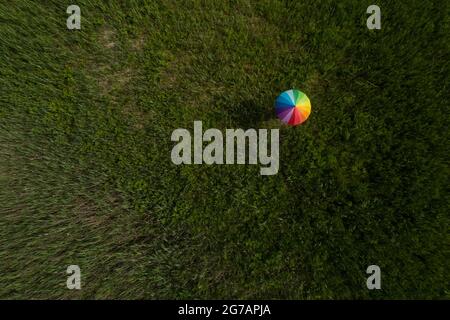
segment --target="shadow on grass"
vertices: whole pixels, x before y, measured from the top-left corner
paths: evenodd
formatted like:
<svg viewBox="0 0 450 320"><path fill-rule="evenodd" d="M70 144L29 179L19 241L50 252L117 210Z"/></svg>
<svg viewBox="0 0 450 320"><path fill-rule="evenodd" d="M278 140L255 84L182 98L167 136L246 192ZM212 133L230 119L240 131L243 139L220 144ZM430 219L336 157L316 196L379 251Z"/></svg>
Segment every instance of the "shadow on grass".
<svg viewBox="0 0 450 320"><path fill-rule="evenodd" d="M260 123L268 120L273 119L274 115L271 108L267 108L266 104L259 104L252 100L245 100L238 104L234 104L228 109L228 113L230 118L235 125L236 128L240 128L245 129L254 128L256 129L260 127Z"/></svg>

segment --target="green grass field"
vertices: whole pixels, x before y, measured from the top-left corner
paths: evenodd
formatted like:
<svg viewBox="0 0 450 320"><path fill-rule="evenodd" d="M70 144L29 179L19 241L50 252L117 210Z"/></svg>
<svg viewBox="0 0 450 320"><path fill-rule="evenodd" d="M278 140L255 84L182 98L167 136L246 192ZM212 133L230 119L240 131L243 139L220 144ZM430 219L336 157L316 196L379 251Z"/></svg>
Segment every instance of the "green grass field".
<svg viewBox="0 0 450 320"><path fill-rule="evenodd" d="M384 299L449 298L449 214L448 191L450 47L449 5L444 1L384 1L352 0L256 1L144 0L112 1L88 0L11 0L0 4L0 298L123 299L223 298L252 299ZM257 165L174 165L170 159L172 131L178 128L192 129L194 120L202 120L204 128L280 128L280 169L277 175L261 176ZM304 125L289 128L276 119L273 104L279 92L295 87L307 93L312 103L312 114ZM373 263L381 267L382 291L366 289L366 268ZM66 268L73 263L81 267L83 290L68 290ZM66 7L72 3L81 7L82 30L68 30ZM368 30L366 8L377 3L382 11L382 30Z"/></svg>

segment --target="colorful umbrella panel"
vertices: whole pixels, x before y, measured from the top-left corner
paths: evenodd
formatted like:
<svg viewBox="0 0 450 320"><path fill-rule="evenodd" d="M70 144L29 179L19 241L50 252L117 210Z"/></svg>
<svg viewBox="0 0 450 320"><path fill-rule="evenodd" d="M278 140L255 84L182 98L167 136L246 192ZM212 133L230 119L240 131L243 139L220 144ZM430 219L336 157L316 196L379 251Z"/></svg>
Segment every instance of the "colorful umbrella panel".
<svg viewBox="0 0 450 320"><path fill-rule="evenodd" d="M275 101L275 105L276 113L279 119L286 124L293 126L299 125L305 121L309 116L311 112L311 104L309 99L304 93L299 90L293 89L284 92L279 95Z"/></svg>

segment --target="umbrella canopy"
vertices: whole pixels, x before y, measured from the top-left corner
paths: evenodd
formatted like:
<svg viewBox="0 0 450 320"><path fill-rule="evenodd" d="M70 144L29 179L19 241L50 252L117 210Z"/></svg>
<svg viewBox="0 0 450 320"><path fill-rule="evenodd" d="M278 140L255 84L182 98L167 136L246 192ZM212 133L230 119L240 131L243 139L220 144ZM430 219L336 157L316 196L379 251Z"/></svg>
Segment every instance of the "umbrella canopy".
<svg viewBox="0 0 450 320"><path fill-rule="evenodd" d="M276 100L275 105L276 113L279 119L283 122L289 125L295 126L300 124L304 122L309 116L311 112L311 104L309 99L304 93L300 91L295 89L291 89L284 92L279 95Z"/></svg>

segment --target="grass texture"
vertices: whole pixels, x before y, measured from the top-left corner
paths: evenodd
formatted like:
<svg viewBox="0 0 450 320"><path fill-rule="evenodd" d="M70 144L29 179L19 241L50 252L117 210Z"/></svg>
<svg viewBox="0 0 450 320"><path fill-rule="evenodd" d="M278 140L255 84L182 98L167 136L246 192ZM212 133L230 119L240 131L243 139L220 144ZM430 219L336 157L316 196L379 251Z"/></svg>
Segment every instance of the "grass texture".
<svg viewBox="0 0 450 320"><path fill-rule="evenodd" d="M378 1L382 14L382 30L368 30L366 9L373 1L361 0L246 1L154 0L100 1L94 0L13 0L0 4L0 297L10 299L201 299L205 298L268 299L412 299L449 298L448 114L449 98L449 5L444 1ZM192 129L194 119L203 121L203 128L280 128L280 172L273 176L259 176L259 166L237 165L174 165L170 158L172 131L178 128ZM273 104L278 93L298 87L312 99L312 114L304 125L289 128L276 119ZM366 289L366 268L373 263L381 267L382 291ZM66 29L66 9L71 3L81 7L82 29L78 31ZM66 289L66 267L72 264L81 266L82 290Z"/></svg>

